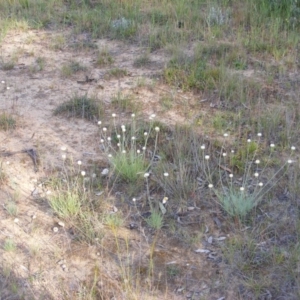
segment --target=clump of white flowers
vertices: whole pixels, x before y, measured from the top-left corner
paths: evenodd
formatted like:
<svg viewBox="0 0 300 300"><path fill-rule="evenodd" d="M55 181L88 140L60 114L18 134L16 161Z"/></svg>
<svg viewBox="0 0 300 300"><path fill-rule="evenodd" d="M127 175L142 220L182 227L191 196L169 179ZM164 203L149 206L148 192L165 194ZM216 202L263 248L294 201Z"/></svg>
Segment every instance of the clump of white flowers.
<svg viewBox="0 0 300 300"><path fill-rule="evenodd" d="M256 139L247 139L245 145L244 155L240 155L241 149L236 155L234 150L230 150L226 151L226 139L219 152L219 157L216 162L213 155L205 153L206 145L200 145L200 151L202 151L203 163L203 171L207 179L209 189L213 190L225 211L232 216L236 216L243 218L253 209L274 186L277 181L284 175L286 168L294 162L291 158L287 159L273 174L266 174L268 165L272 160L272 157L278 150L274 143L269 143L269 157L258 158L260 143L263 134L259 132ZM243 168L243 174L238 174L235 177L233 171L234 165L232 165L237 159L242 160ZM296 150L296 146L291 146L291 153ZM217 165L214 170L210 169L213 164ZM226 133L222 136L229 137Z"/></svg>
<svg viewBox="0 0 300 300"><path fill-rule="evenodd" d="M145 172L152 163L155 155L157 144L157 140L160 130L159 126L154 126L155 113L149 116L149 129L147 130L137 128L137 119L135 113L131 114L131 125L117 124L117 114L113 112L111 122L114 126L106 126L102 127L102 122L98 121L100 136L100 149L106 153L108 158L116 173L120 175L125 181L134 182L141 178L141 174L148 174ZM153 149L146 151L149 137L152 137L151 131L155 133L155 139L154 152ZM152 156L152 159L148 157L150 152Z"/></svg>

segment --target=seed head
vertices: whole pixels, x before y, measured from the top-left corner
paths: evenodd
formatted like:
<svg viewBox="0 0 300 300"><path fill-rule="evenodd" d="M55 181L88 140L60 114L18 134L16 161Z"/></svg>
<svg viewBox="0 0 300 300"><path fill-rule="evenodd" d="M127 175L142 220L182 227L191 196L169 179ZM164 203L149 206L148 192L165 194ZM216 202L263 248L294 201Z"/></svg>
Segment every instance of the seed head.
<svg viewBox="0 0 300 300"><path fill-rule="evenodd" d="M78 165L82 165L82 161L78 160L77 163Z"/></svg>
<svg viewBox="0 0 300 300"><path fill-rule="evenodd" d="M155 131L158 132L160 131L160 128L159 127L155 127Z"/></svg>
<svg viewBox="0 0 300 300"><path fill-rule="evenodd" d="M149 173L145 173L144 176L145 178L149 177L150 174Z"/></svg>
<svg viewBox="0 0 300 300"><path fill-rule="evenodd" d="M81 171L81 175L84 177L86 174L86 172L85 171Z"/></svg>
<svg viewBox="0 0 300 300"><path fill-rule="evenodd" d="M203 151L205 149L205 145L201 145L200 149L201 148Z"/></svg>
<svg viewBox="0 0 300 300"><path fill-rule="evenodd" d="M213 188L213 184L209 184L208 186L210 189Z"/></svg>
<svg viewBox="0 0 300 300"><path fill-rule="evenodd" d="M164 175L164 177L168 177L169 175L170 174L166 172L162 175Z"/></svg>
<svg viewBox="0 0 300 300"><path fill-rule="evenodd" d="M205 158L207 160L209 160L210 156L208 155L206 155Z"/></svg>

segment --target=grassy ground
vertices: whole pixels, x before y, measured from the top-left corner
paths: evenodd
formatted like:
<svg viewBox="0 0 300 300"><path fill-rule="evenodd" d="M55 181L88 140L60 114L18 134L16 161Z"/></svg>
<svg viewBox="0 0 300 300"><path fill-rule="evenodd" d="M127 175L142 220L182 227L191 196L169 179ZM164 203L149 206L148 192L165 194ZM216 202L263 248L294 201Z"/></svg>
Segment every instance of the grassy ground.
<svg viewBox="0 0 300 300"><path fill-rule="evenodd" d="M0 2L0 42L4 48L6 34L35 30L43 30L60 33L50 41L52 51L74 51L70 48L96 52L95 65L106 69L105 80L120 80L131 74L121 66L115 66L113 56L105 49L96 49L93 40L108 39L136 45L142 49L133 66L138 69L144 67L151 68L151 56L160 51L168 58L161 69L155 86L147 86L151 91L161 84L184 95L193 95L194 102L189 108L172 94L157 94L163 112L174 109L185 113L187 121L170 126L155 115L146 120L134 98L117 92L108 108L96 97L80 96L74 90L74 95L55 109L55 115L84 119L88 122L97 122L99 142L105 168L99 169L96 164L82 165L81 161L74 163L62 150L63 160L58 169L54 168L44 182L50 193L46 198L52 213L73 230L76 237L68 247L79 245L99 247L99 257L114 257L118 264L116 281L110 277L110 266L94 265L92 273L75 294L66 290L65 299L136 299L154 299L176 297L186 299L300 299L300 284L299 157L299 103L300 59L299 54L300 2L296 0L210 1L165 0L161 1L125 0L81 1L8 0ZM209 273L196 275L188 267L178 263L182 249L188 249L200 256L204 256ZM8 287L11 297L18 299L20 280L7 266L2 265L0 287ZM69 78L87 69L86 65L70 59L61 69L61 78ZM0 129L8 132L19 127L15 117L5 112L1 114ZM3 71L10 72L18 62L20 54L17 50L10 58L0 56L0 66ZM3 252L13 254L20 247L9 236L1 241ZM12 199L2 205L7 217L17 217L16 201ZM46 62L38 56L30 73L42 72ZM9 180L0 163L0 185L6 185ZM175 244L176 259L166 258L168 248ZM147 255L147 259L137 259L132 253L138 248ZM123 236L124 227L137 232L135 237ZM190 278L195 282L195 287L188 292L185 282ZM84 34L86 40L74 43L74 36ZM4 98L8 87L3 82L1 93ZM110 233L110 243L102 237ZM112 195L117 195L113 203L108 201ZM136 235L145 243L135 242ZM108 110L114 114L103 114Z"/></svg>

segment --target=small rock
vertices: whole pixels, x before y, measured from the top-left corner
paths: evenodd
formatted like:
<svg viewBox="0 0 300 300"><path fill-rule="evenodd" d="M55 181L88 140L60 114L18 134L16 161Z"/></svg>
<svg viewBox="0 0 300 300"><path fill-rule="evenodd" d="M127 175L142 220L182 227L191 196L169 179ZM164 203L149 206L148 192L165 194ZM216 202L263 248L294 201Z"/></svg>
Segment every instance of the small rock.
<svg viewBox="0 0 300 300"><path fill-rule="evenodd" d="M210 253L210 250L204 249L198 249L194 251L197 253Z"/></svg>
<svg viewBox="0 0 300 300"><path fill-rule="evenodd" d="M64 227L65 227L65 226L64 222L60 221L58 223L59 226Z"/></svg>
<svg viewBox="0 0 300 300"><path fill-rule="evenodd" d="M57 262L58 265L62 265L66 263L66 260L64 259L62 259Z"/></svg>
<svg viewBox="0 0 300 300"><path fill-rule="evenodd" d="M37 197L41 196L40 195L40 192L38 188L36 188L32 191L31 195L36 198Z"/></svg>
<svg viewBox="0 0 300 300"><path fill-rule="evenodd" d="M65 272L68 272L68 269L66 265L64 264L60 266L63 268L61 269Z"/></svg>
<svg viewBox="0 0 300 300"><path fill-rule="evenodd" d="M101 287L104 285L103 282L104 281L98 281L97 284L100 288Z"/></svg>
<svg viewBox="0 0 300 300"><path fill-rule="evenodd" d="M36 219L36 215L34 215L36 214L32 215L32 219Z"/></svg>
<svg viewBox="0 0 300 300"><path fill-rule="evenodd" d="M16 217L14 220L14 223L18 223L19 221L18 217L17 219Z"/></svg>
<svg viewBox="0 0 300 300"><path fill-rule="evenodd" d="M104 176L108 175L109 173L109 169L106 168L102 170L101 175Z"/></svg>
<svg viewBox="0 0 300 300"><path fill-rule="evenodd" d="M54 233L57 233L59 231L58 227L53 227L53 229L52 229Z"/></svg>
<svg viewBox="0 0 300 300"><path fill-rule="evenodd" d="M223 236L221 237L215 238L216 240L221 241L225 240L227 238Z"/></svg>
<svg viewBox="0 0 300 300"><path fill-rule="evenodd" d="M132 230L137 228L137 225L134 223L130 223L129 225L129 229L131 229Z"/></svg>
<svg viewBox="0 0 300 300"><path fill-rule="evenodd" d="M206 224L205 226L205 233L208 233L209 232L209 228Z"/></svg>
<svg viewBox="0 0 300 300"><path fill-rule="evenodd" d="M177 264L177 261L171 261L169 262L164 263L167 265Z"/></svg>
<svg viewBox="0 0 300 300"><path fill-rule="evenodd" d="M208 243L211 244L212 244L213 240L213 237L211 235L207 240Z"/></svg>
<svg viewBox="0 0 300 300"><path fill-rule="evenodd" d="M29 271L25 266L21 265L20 264L20 268L27 272L29 272Z"/></svg>

